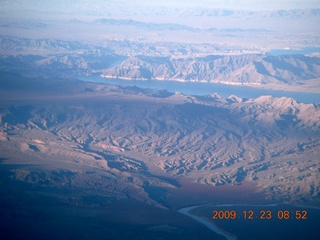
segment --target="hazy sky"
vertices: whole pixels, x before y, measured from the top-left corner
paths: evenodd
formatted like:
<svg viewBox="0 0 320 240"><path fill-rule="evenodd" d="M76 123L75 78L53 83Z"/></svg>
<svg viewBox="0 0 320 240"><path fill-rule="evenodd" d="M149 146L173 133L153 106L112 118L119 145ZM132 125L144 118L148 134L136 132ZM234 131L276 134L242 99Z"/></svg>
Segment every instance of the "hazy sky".
<svg viewBox="0 0 320 240"><path fill-rule="evenodd" d="M309 8L320 8L320 1L318 0L258 0L195 0L169 0L155 1L141 0L136 2L142 3L168 6L183 7L183 6L188 7L212 7L234 9L246 9L250 10L283 9Z"/></svg>
<svg viewBox="0 0 320 240"><path fill-rule="evenodd" d="M0 0L0 11L27 10L34 10L42 12L89 12L96 13L116 9L121 10L121 9L125 10L131 7L138 8L157 8L161 7L168 8L213 8L239 9L246 10L263 10L286 9L309 8L320 8L320 0L97 0L93 1L83 0L7 0Z"/></svg>

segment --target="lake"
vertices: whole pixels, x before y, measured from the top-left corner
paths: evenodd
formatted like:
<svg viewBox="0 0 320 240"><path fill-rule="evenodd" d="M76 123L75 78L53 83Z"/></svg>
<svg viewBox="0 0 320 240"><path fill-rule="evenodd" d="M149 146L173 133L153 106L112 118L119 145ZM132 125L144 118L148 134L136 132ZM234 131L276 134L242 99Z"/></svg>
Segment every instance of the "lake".
<svg viewBox="0 0 320 240"><path fill-rule="evenodd" d="M231 95L236 95L242 98L256 98L263 95L270 95L274 97L283 97L283 96L292 98L299 102L308 103L320 103L320 93L315 93L295 92L265 89L261 89L253 87L243 86L239 86L215 83L199 83L189 82L167 81L147 80L149 81L137 80L129 80L111 79L105 78L98 76L82 76L77 78L83 81L96 82L122 86L135 86L143 88L162 89L166 89L170 92L180 92L187 95L209 95L214 93L218 93L220 95L225 98Z"/></svg>

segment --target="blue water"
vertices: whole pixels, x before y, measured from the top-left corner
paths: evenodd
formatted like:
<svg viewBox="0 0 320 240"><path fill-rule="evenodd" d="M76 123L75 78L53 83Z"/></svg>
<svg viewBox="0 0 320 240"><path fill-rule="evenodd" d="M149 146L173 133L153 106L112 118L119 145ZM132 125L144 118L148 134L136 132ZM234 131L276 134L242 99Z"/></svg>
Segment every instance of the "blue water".
<svg viewBox="0 0 320 240"><path fill-rule="evenodd" d="M320 103L320 93L315 93L295 92L275 90L261 89L252 87L244 86L238 86L222 84L214 83L196 83L188 82L166 81L162 81L150 80L146 81L138 80L127 80L113 79L103 78L99 76L91 76L89 77L78 77L80 80L94 82L98 82L116 85L125 86L137 86L143 88L162 89L166 89L170 92L180 92L187 95L209 95L214 93L218 93L220 95L225 98L231 95L236 95L242 98L256 98L263 95L270 95L274 97L283 97L283 96L292 98L299 102L308 103Z"/></svg>

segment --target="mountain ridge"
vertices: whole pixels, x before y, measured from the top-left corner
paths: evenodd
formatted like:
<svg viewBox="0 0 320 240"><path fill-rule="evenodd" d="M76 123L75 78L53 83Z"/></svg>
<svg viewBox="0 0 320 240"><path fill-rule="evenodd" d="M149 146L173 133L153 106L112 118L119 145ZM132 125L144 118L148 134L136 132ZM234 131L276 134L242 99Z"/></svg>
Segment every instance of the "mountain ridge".
<svg viewBox="0 0 320 240"><path fill-rule="evenodd" d="M171 80L191 82L208 82L241 85L250 85L259 87L270 86L299 86L303 87L320 77L320 64L319 57L300 55L284 55L274 56L266 54L242 53L234 53L222 54L206 45L203 50L197 45L185 45L165 44L158 47L144 43L135 43L134 48L146 54L130 53L124 56L124 49L130 48L133 43L108 41L104 46L99 46L70 41L42 39L38 40L13 38L2 38L0 44L3 51L0 57L2 71L13 71L23 74L39 74L43 76L50 74L59 74L63 76L86 75L100 75L107 78L116 78L130 80ZM160 49L166 49L167 54L159 54ZM214 52L204 52L205 47Z"/></svg>
<svg viewBox="0 0 320 240"><path fill-rule="evenodd" d="M156 58L139 56L128 58L113 68L103 71L102 76L112 78L118 78L142 80L149 80L153 79L158 80L171 80L209 82L222 82L238 84L299 84L300 81L316 78L320 76L320 68L319 59L314 57L307 57L302 55L288 56L267 56L263 55L243 54L245 55L221 56L211 56L215 60L208 60L193 58L186 59Z"/></svg>
<svg viewBox="0 0 320 240"><path fill-rule="evenodd" d="M198 183L215 186L232 184L236 185L249 181L259 186L259 190L275 200L297 202L303 199L310 201L317 201L320 187L316 180L319 176L319 165L318 158L320 142L319 138L320 126L320 105L299 103L289 98L274 98L270 96L247 100L232 96L227 99L222 98L218 95L204 97L190 96L130 87L120 87L89 83L79 83L71 88L62 99L59 93L45 93L52 98L45 101L39 95L40 102L36 98L23 102L11 99L9 108L2 104L1 113L1 149L11 149L17 153L38 159L47 156L51 160L40 164L53 164L56 160L60 167L76 164L72 168L96 168L118 176L114 183L119 185L119 198L125 181L133 181L127 193L134 198L140 199L146 196L151 182L171 186L169 179L177 181L185 178ZM165 176L169 180L164 180L161 176ZM141 190L135 192L135 187Z"/></svg>

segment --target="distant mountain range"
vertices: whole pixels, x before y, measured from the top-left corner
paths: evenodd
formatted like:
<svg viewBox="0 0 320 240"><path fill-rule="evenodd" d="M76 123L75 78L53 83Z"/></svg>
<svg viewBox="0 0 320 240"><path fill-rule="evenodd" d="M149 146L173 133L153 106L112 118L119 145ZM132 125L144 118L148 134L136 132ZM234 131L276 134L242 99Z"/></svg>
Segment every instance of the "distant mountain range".
<svg viewBox="0 0 320 240"><path fill-rule="evenodd" d="M185 25L180 24L166 23L157 23L137 21L130 19L112 19L102 18L94 21L95 24L99 24L115 26L133 26L141 28L156 30L169 31L182 31L199 32L197 33L206 32L211 32L215 31L226 32L232 33L230 32L268 32L272 31L270 30L260 28L212 28L214 27L207 28L193 27Z"/></svg>
<svg viewBox="0 0 320 240"><path fill-rule="evenodd" d="M273 56L266 54L241 53L233 54L205 54L199 45L192 46L184 45L163 44L159 46L145 43L132 43L128 41L122 42L111 41L102 46L89 45L77 42L71 42L59 40L39 40L12 38L1 38L2 55L0 57L2 71L14 71L25 74L30 72L45 75L49 73L66 76L98 74L107 78L115 78L133 80L171 80L195 82L216 82L229 84L266 85L303 85L312 80L320 77L320 57L300 55L287 55ZM126 49L136 52L132 55L124 55ZM201 47L216 51L220 51L209 45Z"/></svg>
<svg viewBox="0 0 320 240"><path fill-rule="evenodd" d="M203 16L224 17L228 17L233 16L240 17L265 18L298 18L315 17L319 17L320 15L320 9L297 9L275 10L264 11L242 10L220 9L195 9L191 10L185 11L185 15L194 16Z"/></svg>
<svg viewBox="0 0 320 240"><path fill-rule="evenodd" d="M281 10L261 11L239 10L216 9L212 9L192 9L178 10L163 9L159 16L164 15L166 16L177 15L184 18L189 17L197 18L205 17L215 19L219 18L222 20L228 21L231 19L242 19L246 21L251 19L255 20L259 19L264 21L269 20L275 21L276 20L282 20L286 21L299 20L316 19L320 17L320 9L301 9ZM94 23L100 24L133 26L153 29L173 31L201 31L210 30L210 28L197 27L188 25L177 24L171 23L160 23L156 21L150 22L145 22L127 18L128 19L105 18L95 19ZM241 24L242 28L233 28L225 29L218 27L218 29L227 31L240 30L244 31L246 30L250 31L251 30L242 25ZM276 26L269 26L271 29L255 29L261 31L269 31ZM217 24L219 26L221 25L218 22Z"/></svg>

